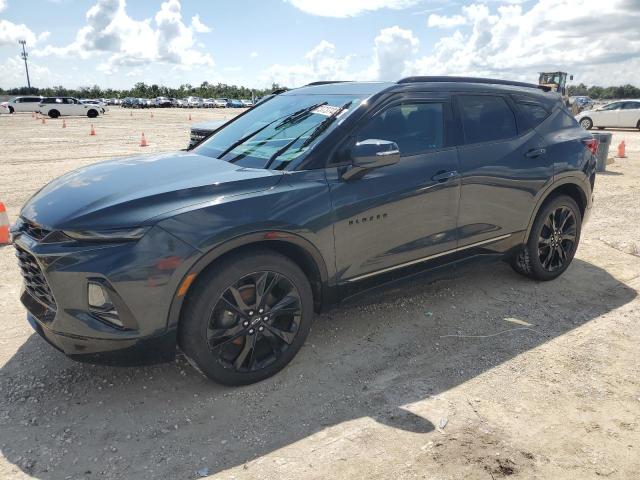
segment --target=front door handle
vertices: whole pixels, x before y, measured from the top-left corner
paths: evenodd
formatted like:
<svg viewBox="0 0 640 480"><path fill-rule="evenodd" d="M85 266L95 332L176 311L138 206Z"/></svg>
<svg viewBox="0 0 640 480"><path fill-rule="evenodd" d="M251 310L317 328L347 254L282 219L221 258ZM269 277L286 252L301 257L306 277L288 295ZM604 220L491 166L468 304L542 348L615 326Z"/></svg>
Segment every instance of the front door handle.
<svg viewBox="0 0 640 480"><path fill-rule="evenodd" d="M460 175L457 171L447 171L445 172L440 172L433 176L432 179L434 181L441 182L441 183L457 177Z"/></svg>
<svg viewBox="0 0 640 480"><path fill-rule="evenodd" d="M541 156L547 153L545 148L537 148L539 149L535 149L529 150L526 154L525 152L525 156L529 158L533 158Z"/></svg>

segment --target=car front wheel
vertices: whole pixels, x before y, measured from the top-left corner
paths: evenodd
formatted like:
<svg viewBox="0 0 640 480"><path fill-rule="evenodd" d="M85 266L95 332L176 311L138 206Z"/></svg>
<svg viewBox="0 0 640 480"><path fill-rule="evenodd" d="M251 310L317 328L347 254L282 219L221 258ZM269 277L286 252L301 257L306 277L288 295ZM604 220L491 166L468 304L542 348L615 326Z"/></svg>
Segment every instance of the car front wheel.
<svg viewBox="0 0 640 480"><path fill-rule="evenodd" d="M571 197L563 195L554 198L544 204L537 216L530 233L527 243L517 255L512 259L512 265L516 271L533 279L544 281L555 279L568 268L576 252L580 237L582 216L579 207Z"/></svg>
<svg viewBox="0 0 640 480"><path fill-rule="evenodd" d="M179 332L179 345L192 365L212 380L226 385L240 385L253 383L270 377L286 366L301 348L309 332L313 316L313 295L308 279L299 267L285 256L268 250L261 250L248 254L233 254L203 273L189 294L181 318Z"/></svg>
<svg viewBox="0 0 640 480"><path fill-rule="evenodd" d="M92 109L87 112L87 116L90 118L96 118L98 116L98 112L96 110Z"/></svg>

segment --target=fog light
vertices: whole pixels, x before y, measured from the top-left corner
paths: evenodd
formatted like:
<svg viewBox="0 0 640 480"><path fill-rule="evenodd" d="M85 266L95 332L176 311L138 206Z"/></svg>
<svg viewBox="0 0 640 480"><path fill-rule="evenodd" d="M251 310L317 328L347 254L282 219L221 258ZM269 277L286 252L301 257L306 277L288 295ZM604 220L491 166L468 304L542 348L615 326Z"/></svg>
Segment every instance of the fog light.
<svg viewBox="0 0 640 480"><path fill-rule="evenodd" d="M91 307L103 310L109 309L112 305L110 300L108 294L101 284L94 283L89 282L88 287L88 302Z"/></svg>
<svg viewBox="0 0 640 480"><path fill-rule="evenodd" d="M120 320L118 313L111 300L107 291L103 285L93 282L88 282L88 304L93 313L101 319L122 328L124 323Z"/></svg>

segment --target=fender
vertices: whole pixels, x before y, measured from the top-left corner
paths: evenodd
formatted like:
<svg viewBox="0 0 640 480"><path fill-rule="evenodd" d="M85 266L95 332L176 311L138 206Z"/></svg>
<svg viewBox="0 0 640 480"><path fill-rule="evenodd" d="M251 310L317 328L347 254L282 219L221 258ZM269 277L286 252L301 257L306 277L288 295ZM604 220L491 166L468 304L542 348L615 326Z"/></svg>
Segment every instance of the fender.
<svg viewBox="0 0 640 480"><path fill-rule="evenodd" d="M203 270L214 261L229 252L240 247L261 242L274 242L287 243L302 248L313 260L319 272L321 280L321 287L323 291L323 298L327 289L328 273L325 261L319 250L309 241L298 235L287 231L267 230L242 235L232 238L214 247L202 255L192 266L179 281L177 285L181 285L187 276L195 273L196 277ZM178 296L175 291L167 320L167 329L176 329L183 303L186 295Z"/></svg>
<svg viewBox="0 0 640 480"><path fill-rule="evenodd" d="M529 235L536 217L541 207L547 198L558 188L564 185L571 184L579 188L580 192L581 191L587 210L590 206L589 198L587 192L591 188L584 188L588 184L588 180L573 175L560 178L546 188L539 197L533 210L528 223L524 239L525 243L529 237Z"/></svg>

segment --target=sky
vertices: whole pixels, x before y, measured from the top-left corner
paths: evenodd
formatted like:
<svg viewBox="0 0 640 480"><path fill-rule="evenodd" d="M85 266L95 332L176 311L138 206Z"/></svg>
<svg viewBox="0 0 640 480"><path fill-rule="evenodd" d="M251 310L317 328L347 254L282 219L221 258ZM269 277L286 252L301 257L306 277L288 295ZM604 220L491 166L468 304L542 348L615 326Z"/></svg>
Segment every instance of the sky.
<svg viewBox="0 0 640 480"><path fill-rule="evenodd" d="M574 83L605 86L629 83L640 85L640 0L186 0L0 0L0 88L26 86L26 79L17 41L26 39L32 85L40 87L62 85L71 88L96 84L104 88L130 88L136 81L175 87L182 84L225 83L263 89L275 82L292 88L317 80L396 80L409 75L470 75L537 82L537 72L562 70L574 75Z"/></svg>

